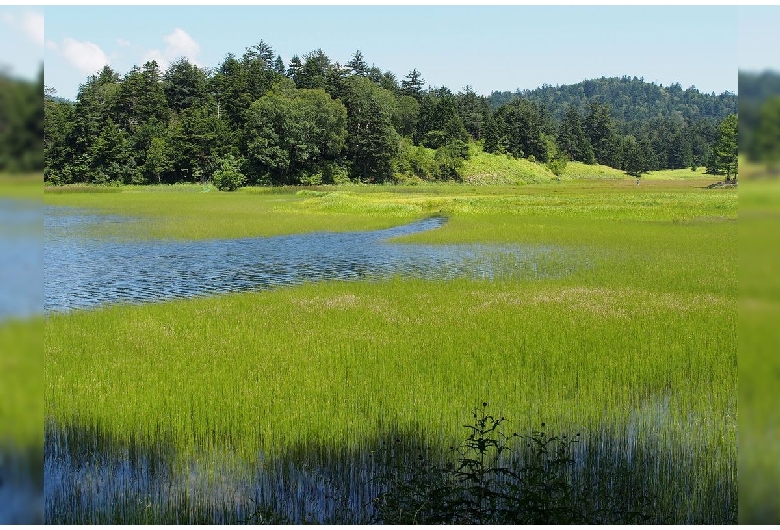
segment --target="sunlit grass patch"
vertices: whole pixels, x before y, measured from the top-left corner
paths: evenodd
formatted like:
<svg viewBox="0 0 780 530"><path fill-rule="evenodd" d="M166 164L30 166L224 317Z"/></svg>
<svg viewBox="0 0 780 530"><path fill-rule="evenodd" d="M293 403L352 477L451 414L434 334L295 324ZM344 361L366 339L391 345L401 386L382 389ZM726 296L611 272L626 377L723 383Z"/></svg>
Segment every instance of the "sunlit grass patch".
<svg viewBox="0 0 780 530"><path fill-rule="evenodd" d="M42 375L43 371L42 338L44 326L41 318L26 320L7 320L0 322L0 442L8 442L20 446L42 448L42 431L43 403L42 394L43 386Z"/></svg>
<svg viewBox="0 0 780 530"><path fill-rule="evenodd" d="M637 187L631 180L583 180L519 186L475 186L451 184L430 184L411 187L399 186L325 186L316 188L277 190L269 188L248 189L238 193L215 192L202 193L196 185L169 188L137 187L120 188L121 193L44 193L45 204L84 208L136 218L141 225L103 227L107 235L137 238L201 239L266 236L326 230L333 231L383 229L430 215L466 215L549 216L561 218L663 220L689 220L701 217L736 217L736 190L706 190L707 179L648 181Z"/></svg>
<svg viewBox="0 0 780 530"><path fill-rule="evenodd" d="M713 182L723 181L724 175L714 175L705 173L707 168L703 166L698 166L695 171L690 168L672 169L668 169L652 171L642 175L642 181L657 180L674 180L681 181L696 179L707 179Z"/></svg>
<svg viewBox="0 0 780 530"><path fill-rule="evenodd" d="M40 201L42 195L41 190L41 185L43 181L43 176L37 173L25 174L14 174L0 173L0 198L24 199L28 199Z"/></svg>
<svg viewBox="0 0 780 530"><path fill-rule="evenodd" d="M119 193L45 194L44 199L46 204L84 208L110 214L126 216L136 222L125 225L115 224L98 228L102 235L124 238L151 238L197 240L279 235L328 230L334 231L378 229L397 225L405 219L414 220L416 215L408 214L399 221L397 216L378 215L369 210L338 211L336 216L326 210L297 208L293 205L307 200L306 195L269 193L263 194L216 192L196 193L191 190L169 190L165 193L154 190L124 189Z"/></svg>
<svg viewBox="0 0 780 530"><path fill-rule="evenodd" d="M472 145L469 159L464 161L461 171L463 183L481 185L488 184L492 185L521 184L548 182L556 179L555 175L543 165L523 159L517 159L507 155L486 153Z"/></svg>
<svg viewBox="0 0 780 530"><path fill-rule="evenodd" d="M608 166L597 164L585 164L581 162L572 161L568 162L564 171L562 177L568 179L618 179L629 180L632 178L623 171Z"/></svg>
<svg viewBox="0 0 780 530"><path fill-rule="evenodd" d="M607 400L614 399L626 405L653 391L669 390L705 406L688 388L728 384L734 341L724 336L733 330L732 306L719 297L659 296L639 290L607 291L554 288L550 286L457 282L445 284L397 281L388 283L317 285L279 291L137 307L124 307L52 317L47 327L47 407L53 417L96 421L120 434L164 428L188 451L218 443L223 436L244 448L247 457L260 449L281 448L286 443L319 440L355 444L373 428L368 420L356 431L350 428L352 407L371 412L366 418L396 418L401 422L421 417L440 422L464 397L500 399L543 418L572 422L601 419ZM578 404L576 414L557 400L566 396ZM486 380L469 376L479 368L493 374ZM595 363L602 368L584 373L581 368ZM224 435L215 439L205 430L214 428ZM708 329L715 321L722 322L717 331ZM530 377L517 379L518 369ZM685 386L673 382L684 376ZM86 329L93 330L85 344ZM543 395L546 386L554 395Z"/></svg>

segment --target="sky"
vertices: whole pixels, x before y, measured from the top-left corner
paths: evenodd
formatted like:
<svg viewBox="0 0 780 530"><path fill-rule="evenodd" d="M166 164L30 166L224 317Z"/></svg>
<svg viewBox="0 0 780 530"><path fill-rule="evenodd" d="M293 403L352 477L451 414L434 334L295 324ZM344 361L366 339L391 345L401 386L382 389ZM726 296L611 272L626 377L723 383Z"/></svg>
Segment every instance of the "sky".
<svg viewBox="0 0 780 530"><path fill-rule="evenodd" d="M217 67L229 52L240 57L246 49L263 39L288 63L291 57L320 48L331 60L346 64L358 48L368 63L393 72L400 81L415 67L429 86L446 86L457 93L468 85L478 93L487 95L494 90L534 89L544 84L571 84L592 78L628 75L665 85L678 82L685 88L695 86L703 92L737 92L737 7L731 6L408 6L45 6L45 84L56 89L59 96L74 100L80 84L107 64L123 75L152 57L164 68L172 61L182 56L203 67Z"/></svg>
<svg viewBox="0 0 780 530"><path fill-rule="evenodd" d="M738 17L738 28L739 62L740 69L756 72L767 70L773 70L780 73L780 56L778 52L780 48L780 6L749 6L739 8Z"/></svg>
<svg viewBox="0 0 780 530"><path fill-rule="evenodd" d="M29 80L36 79L40 71L43 61L44 37L44 16L42 8L32 8L0 5L0 72L18 78Z"/></svg>

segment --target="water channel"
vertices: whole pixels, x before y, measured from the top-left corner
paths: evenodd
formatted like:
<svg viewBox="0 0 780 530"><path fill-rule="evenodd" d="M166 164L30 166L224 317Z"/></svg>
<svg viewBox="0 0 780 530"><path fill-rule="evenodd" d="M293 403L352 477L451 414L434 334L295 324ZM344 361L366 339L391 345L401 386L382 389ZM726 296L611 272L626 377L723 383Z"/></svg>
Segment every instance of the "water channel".
<svg viewBox="0 0 780 530"><path fill-rule="evenodd" d="M42 210L39 204L32 201L4 199L0 198L0 322L9 319L27 318L41 313L43 306L43 291L41 281L43 274L42 230L43 222Z"/></svg>
<svg viewBox="0 0 780 530"><path fill-rule="evenodd" d="M446 217L433 217L383 230L338 233L324 232L285 236L197 241L147 240L125 241L92 235L89 228L102 223L134 222L128 218L102 215L66 208L47 206L45 211L44 284L44 313L84 309L114 303L141 303L241 291L255 290L329 280L378 280L394 276L442 280L460 277L493 279L503 276L535 278L564 274L579 265L560 249L546 246L494 245L482 244L432 245L392 243L393 238L439 228L447 222Z"/></svg>

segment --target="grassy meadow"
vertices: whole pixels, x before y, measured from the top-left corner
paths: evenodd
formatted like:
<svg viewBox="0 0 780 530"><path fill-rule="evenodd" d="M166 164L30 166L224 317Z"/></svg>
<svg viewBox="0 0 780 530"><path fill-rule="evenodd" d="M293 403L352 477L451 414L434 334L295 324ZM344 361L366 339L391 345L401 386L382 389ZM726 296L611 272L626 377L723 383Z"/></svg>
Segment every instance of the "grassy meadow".
<svg viewBox="0 0 780 530"><path fill-rule="evenodd" d="M780 519L780 503L776 491L780 483L780 416L776 404L776 390L780 381L780 357L777 346L780 341L777 324L780 314L780 277L777 272L780 225L780 181L763 166L741 161L742 173L740 201L739 278L739 376L740 380L739 457L740 524L774 524Z"/></svg>
<svg viewBox="0 0 780 530"><path fill-rule="evenodd" d="M372 282L332 282L154 304L117 306L47 316L44 344L47 457L94 463L95 452L132 460L137 453L167 469L173 481L192 484L193 475L205 476L211 493L184 486L184 493L156 496L135 483L102 506L73 490L46 507L48 522L240 521L251 509L259 483L286 493L275 496L277 511L306 501L256 477L275 462L289 462L287 481L296 465L332 470L351 462L349 490L371 473L370 455L389 438L408 440L411 447L445 448L462 440L471 411L484 401L522 434L545 424L551 433L583 433L582 450L593 468L628 470L611 487L625 494L636 489L653 497L657 522L726 523L736 520L737 418L737 191L705 188L715 179L688 171L644 177L639 187L634 179L603 176L511 185L450 184L407 186L347 186L298 189L248 189L226 194L194 185L157 188L119 188L111 194L84 188L47 189L43 202L132 216L138 221L112 227L107 237L201 239L384 228L439 213L450 218L443 228L402 238L397 244L492 243L551 245L588 264L542 280L522 279L427 281L398 277ZM100 490L96 470L73 479L82 492ZM233 469L238 485L218 482ZM113 467L107 471L124 481L127 475Z"/></svg>

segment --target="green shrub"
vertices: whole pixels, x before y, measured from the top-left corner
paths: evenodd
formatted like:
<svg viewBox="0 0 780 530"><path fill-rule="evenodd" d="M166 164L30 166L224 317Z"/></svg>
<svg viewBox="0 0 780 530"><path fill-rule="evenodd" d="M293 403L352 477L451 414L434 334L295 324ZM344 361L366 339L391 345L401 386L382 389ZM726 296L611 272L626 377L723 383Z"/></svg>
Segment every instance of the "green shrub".
<svg viewBox="0 0 780 530"><path fill-rule="evenodd" d="M470 432L460 446L451 448L457 458L442 466L435 465L421 455L414 464L404 463L389 474L387 491L374 499L375 522L386 524L523 524L527 525L550 524L603 524L648 522L651 518L652 500L641 498L636 506L622 506L615 498L621 495L620 487L607 491L578 485L573 478L573 446L579 442L579 432L575 437L551 436L542 431L533 431L528 437L517 434L506 435L500 428L507 419L487 413L487 403L483 403L483 410L473 412L474 424L464 425ZM512 459L512 439L526 442L522 460Z"/></svg>
<svg viewBox="0 0 780 530"><path fill-rule="evenodd" d="M212 181L217 188L222 191L233 191L240 187L245 183L246 179L245 175L241 172L240 165L240 160L236 159L233 155L229 154L221 159L218 165L218 169L214 173L212 177Z"/></svg>

